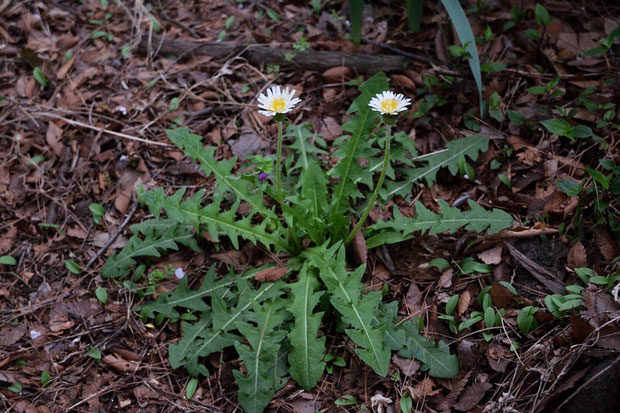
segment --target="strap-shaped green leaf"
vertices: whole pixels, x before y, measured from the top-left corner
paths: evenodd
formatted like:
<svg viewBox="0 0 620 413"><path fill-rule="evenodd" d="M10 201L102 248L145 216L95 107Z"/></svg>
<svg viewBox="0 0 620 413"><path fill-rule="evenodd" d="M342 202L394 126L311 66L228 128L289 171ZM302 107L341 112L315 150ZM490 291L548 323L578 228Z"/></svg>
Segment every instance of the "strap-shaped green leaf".
<svg viewBox="0 0 620 413"><path fill-rule="evenodd" d="M329 221L333 233L341 232L348 222L342 220L342 215L348 208L350 198L359 198L361 195L355 183L359 182L368 186L372 186L372 172L365 169L358 163L358 159L370 159L378 151L371 147L368 137L376 125L377 114L367 105L376 94L389 89L385 73L379 72L362 84L359 89L361 93L353 102L348 111L349 113L356 112L342 127L343 131L349 132L351 136L343 136L335 142L338 147L333 156L340 159L329 175L340 180L334 190Z"/></svg>
<svg viewBox="0 0 620 413"><path fill-rule="evenodd" d="M289 168L289 173L299 168L305 169L309 166L310 162L316 159L314 155L325 154L327 153L325 149L327 145L320 135L311 131L312 126L308 122L304 122L298 125L288 125L286 132L286 136L293 142L288 146L299 154L299 160Z"/></svg>
<svg viewBox="0 0 620 413"><path fill-rule="evenodd" d="M208 176L212 173L215 177L220 189L224 190L229 189L233 192L238 199L243 200L252 206L252 211L259 213L266 217L272 218L276 218L275 213L264 205L262 195L258 192L252 192L248 181L234 177L231 171L236 161L235 157L225 160L216 160L215 155L216 147L204 147L200 136L191 133L188 128L179 128L172 130L167 130L167 134L171 141L184 151L185 155L194 160L199 160L201 170Z"/></svg>
<svg viewBox="0 0 620 413"><path fill-rule="evenodd" d="M477 159L480 152L484 152L488 150L489 138L481 135L471 135L464 138L453 140L447 143L445 150L432 155L418 157L427 163L424 167L409 169L401 169L400 171L404 179L397 181L387 181L381 192L382 199L390 199L397 195L408 197L411 193L412 186L421 180L425 180L429 187L435 182L437 173L440 169L446 167L452 175L456 175L459 171L458 163L461 158L468 157L474 161Z"/></svg>
<svg viewBox="0 0 620 413"><path fill-rule="evenodd" d="M277 365L277 360L282 341L286 338L286 332L278 328L289 315L284 309L284 300L275 299L261 305L253 303L253 312L250 317L253 324L246 322L237 322L237 328L249 343L249 346L236 342L235 347L246 368L246 374L242 373L238 370L232 371L236 382L239 387L238 398L240 406L248 413L262 413L264 409L272 399L276 391L283 386L282 377L272 375L278 372Z"/></svg>
<svg viewBox="0 0 620 413"><path fill-rule="evenodd" d="M345 247L339 243L328 249L327 243L321 246L308 250L304 253L312 265L319 269L321 278L327 287L330 294L330 302L343 317L343 321L353 327L346 330L347 334L359 347L355 350L358 356L378 374L384 377L387 373L391 354L389 349L384 344L384 337L387 326L386 322L373 326L373 316L377 313L379 304L381 300L381 293L376 291L371 292L361 295L363 287L361 280L366 265L359 266L351 275L345 269Z"/></svg>
<svg viewBox="0 0 620 413"><path fill-rule="evenodd" d="M324 291L316 291L319 284L314 270L309 270L305 264L299 274L299 281L290 285L293 295L293 302L289 310L294 316L294 325L288 336L292 347L288 357L290 367L289 371L294 380L308 391L315 386L323 375L325 364L322 360L325 354L325 337L317 338L318 330L320 326L323 313L312 313Z"/></svg>
<svg viewBox="0 0 620 413"><path fill-rule="evenodd" d="M192 226L180 224L173 220L167 219L154 219L137 224L130 227L134 233L120 253L111 255L102 269L102 276L106 278L125 278L136 264L136 258L141 257L160 257L162 251L179 249L179 244L192 248L195 252L199 250L195 240L195 236Z"/></svg>
<svg viewBox="0 0 620 413"><path fill-rule="evenodd" d="M266 228L268 221L264 220L259 224L253 224L250 217L238 219L236 214L239 204L239 199L234 203L228 211L220 211L220 199L218 198L205 207L200 207L206 190L199 190L194 196L182 201L185 192L185 188L180 189L171 196L167 197L162 188L140 194L141 201L148 205L150 211L157 217L163 208L170 219L178 222L193 225L197 228L204 227L216 242L221 234L228 236L235 248L239 248L238 237L246 239L255 244L259 242L266 246L274 246L283 251L289 250L290 246L276 233L267 233Z"/></svg>

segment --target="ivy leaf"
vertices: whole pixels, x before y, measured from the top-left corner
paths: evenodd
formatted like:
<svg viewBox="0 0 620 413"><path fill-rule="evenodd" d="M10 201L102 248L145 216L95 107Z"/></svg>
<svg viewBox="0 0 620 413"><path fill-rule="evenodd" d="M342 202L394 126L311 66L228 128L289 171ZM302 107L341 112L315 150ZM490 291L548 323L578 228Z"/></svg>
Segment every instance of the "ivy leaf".
<svg viewBox="0 0 620 413"><path fill-rule="evenodd" d="M387 77L383 72L379 72L364 82L359 89L361 93L353 102L348 111L349 113L358 112L342 126L342 130L352 135L338 138L335 143L338 147L333 156L340 160L330 172L330 176L340 178L333 195L329 218L332 234L342 233L348 223L343 217L348 208L350 198L356 199L362 197L357 187L357 183L361 183L371 187L373 172L364 169L358 162L358 158L369 159L377 152L371 146L368 137L376 125L377 114L368 105L372 97L379 93L388 89Z"/></svg>
<svg viewBox="0 0 620 413"><path fill-rule="evenodd" d="M243 200L252 206L252 210L266 217L276 219L275 213L264 205L261 193L257 192L251 190L249 181L238 179L232 175L232 169L236 161L235 157L225 160L215 160L215 154L216 148L211 146L209 147L204 147L201 142L202 138L199 135L191 134L188 128L179 128L172 130L167 130L167 134L171 141L184 151L185 155L200 162L200 168L208 177L213 173L220 188L231 190L239 200Z"/></svg>
<svg viewBox="0 0 620 413"><path fill-rule="evenodd" d="M248 413L262 413L264 409L272 399L276 391L283 387L284 383L279 375L273 375L273 370L277 368L278 356L281 344L286 336L286 331L277 328L288 318L288 313L284 309L284 300L275 299L269 301L262 305L255 302L252 304L253 310L249 318L254 324L245 321L237 323L237 328L248 342L249 346L235 341L235 347L246 368L246 374L242 373L238 370L233 371L235 381L239 387L238 398L240 406Z"/></svg>
<svg viewBox="0 0 620 413"><path fill-rule="evenodd" d="M464 138L454 140L447 143L445 150L431 155L420 156L419 159L426 162L425 166L418 168L408 169L400 171L405 179L398 181L387 181L380 193L384 200L391 199L397 195L405 197L409 196L413 185L419 181L424 179L429 187L435 182L437 173L442 168L446 167L453 176L459 173L459 161L469 157L472 161L476 161L480 152L484 152L488 150L489 139L481 135L471 135Z"/></svg>
<svg viewBox="0 0 620 413"><path fill-rule="evenodd" d="M451 354L447 345L441 341L437 343L433 340L428 340L418 333L417 322L410 320L400 324L401 330L406 338L402 348L398 353L399 356L410 359L414 357L428 367L430 376L440 378L455 378L458 374L458 360L456 355Z"/></svg>
<svg viewBox="0 0 620 413"><path fill-rule="evenodd" d="M315 386L322 376L326 364L322 360L325 353L325 337L317 338L318 330L320 326L323 313L312 313L324 291L315 291L319 285L315 272L309 269L304 265L299 275L299 282L290 285L294 299L289 310L294 316L294 325L289 334L289 339L292 348L289 354L288 359L290 366L289 372L294 380L305 389L309 390Z"/></svg>
<svg viewBox="0 0 620 413"><path fill-rule="evenodd" d="M195 251L199 251L191 225L178 225L175 221L167 219L153 219L130 227L134 234L119 254L113 254L108 259L102 270L102 276L106 278L124 278L129 274L133 266L137 263L136 258L149 256L154 257L160 257L162 252L168 250L178 250L180 244L188 247Z"/></svg>
<svg viewBox="0 0 620 413"><path fill-rule="evenodd" d="M377 291L370 292L362 295L363 286L361 279L365 269L365 265L360 266L350 275L345 269L345 247L339 243L328 249L327 244L308 250L304 253L312 265L320 270L320 275L330 294L330 302L343 317L343 321L351 327L346 330L347 335L359 346L354 352L379 375L386 377L389 365L391 352L384 344L384 336L388 325L384 323L373 325L373 316L377 313L379 304L381 300L381 293Z"/></svg>

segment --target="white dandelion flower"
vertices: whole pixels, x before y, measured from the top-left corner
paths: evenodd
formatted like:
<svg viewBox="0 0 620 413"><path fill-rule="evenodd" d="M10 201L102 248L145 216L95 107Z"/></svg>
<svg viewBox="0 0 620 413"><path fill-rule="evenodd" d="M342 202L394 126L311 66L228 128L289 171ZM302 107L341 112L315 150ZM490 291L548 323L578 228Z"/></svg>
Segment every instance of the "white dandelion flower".
<svg viewBox="0 0 620 413"><path fill-rule="evenodd" d="M370 100L369 105L371 109L385 115L396 115L400 112L406 110L408 105L410 105L411 99L406 98L401 94L396 94L391 91L386 91L378 94Z"/></svg>
<svg viewBox="0 0 620 413"><path fill-rule="evenodd" d="M259 107L259 113L266 116L273 116L277 114L284 114L290 112L297 103L301 102L301 99L297 98L293 98L296 92L294 89L289 91L288 87L282 90L280 86L274 86L267 90L267 94L262 94L258 97Z"/></svg>

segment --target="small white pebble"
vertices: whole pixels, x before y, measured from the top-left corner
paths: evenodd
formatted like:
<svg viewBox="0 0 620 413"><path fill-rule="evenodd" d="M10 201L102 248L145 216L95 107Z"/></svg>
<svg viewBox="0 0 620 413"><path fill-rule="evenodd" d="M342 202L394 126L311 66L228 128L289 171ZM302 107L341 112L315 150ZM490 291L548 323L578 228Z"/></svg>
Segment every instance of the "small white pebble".
<svg viewBox="0 0 620 413"><path fill-rule="evenodd" d="M35 340L41 336L41 333L36 330L32 329L34 330L30 330L30 338L33 340Z"/></svg>
<svg viewBox="0 0 620 413"><path fill-rule="evenodd" d="M34 13L33 16L35 20L40 21L41 19L41 18L40 14L36 13Z"/></svg>
<svg viewBox="0 0 620 413"><path fill-rule="evenodd" d="M116 112L120 112L124 115L127 115L127 108L121 105L119 105L113 110Z"/></svg>
<svg viewBox="0 0 620 413"><path fill-rule="evenodd" d="M125 155L121 155L119 159L122 161L127 159L129 158Z"/></svg>
<svg viewBox="0 0 620 413"><path fill-rule="evenodd" d="M175 270L175 277L179 280L180 280L185 277L185 273L183 269L180 267Z"/></svg>
<svg viewBox="0 0 620 413"><path fill-rule="evenodd" d="M469 179L469 176L466 174L464 174L464 178L467 179Z"/></svg>

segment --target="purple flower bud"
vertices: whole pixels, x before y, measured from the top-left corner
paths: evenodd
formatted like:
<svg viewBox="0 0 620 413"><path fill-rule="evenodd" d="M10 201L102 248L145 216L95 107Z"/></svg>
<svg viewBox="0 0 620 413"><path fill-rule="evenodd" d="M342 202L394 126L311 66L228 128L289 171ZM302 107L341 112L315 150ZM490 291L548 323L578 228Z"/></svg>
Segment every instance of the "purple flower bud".
<svg viewBox="0 0 620 413"><path fill-rule="evenodd" d="M269 174L264 172L260 172L262 173L259 173L258 177L260 181L264 181L268 179Z"/></svg>

